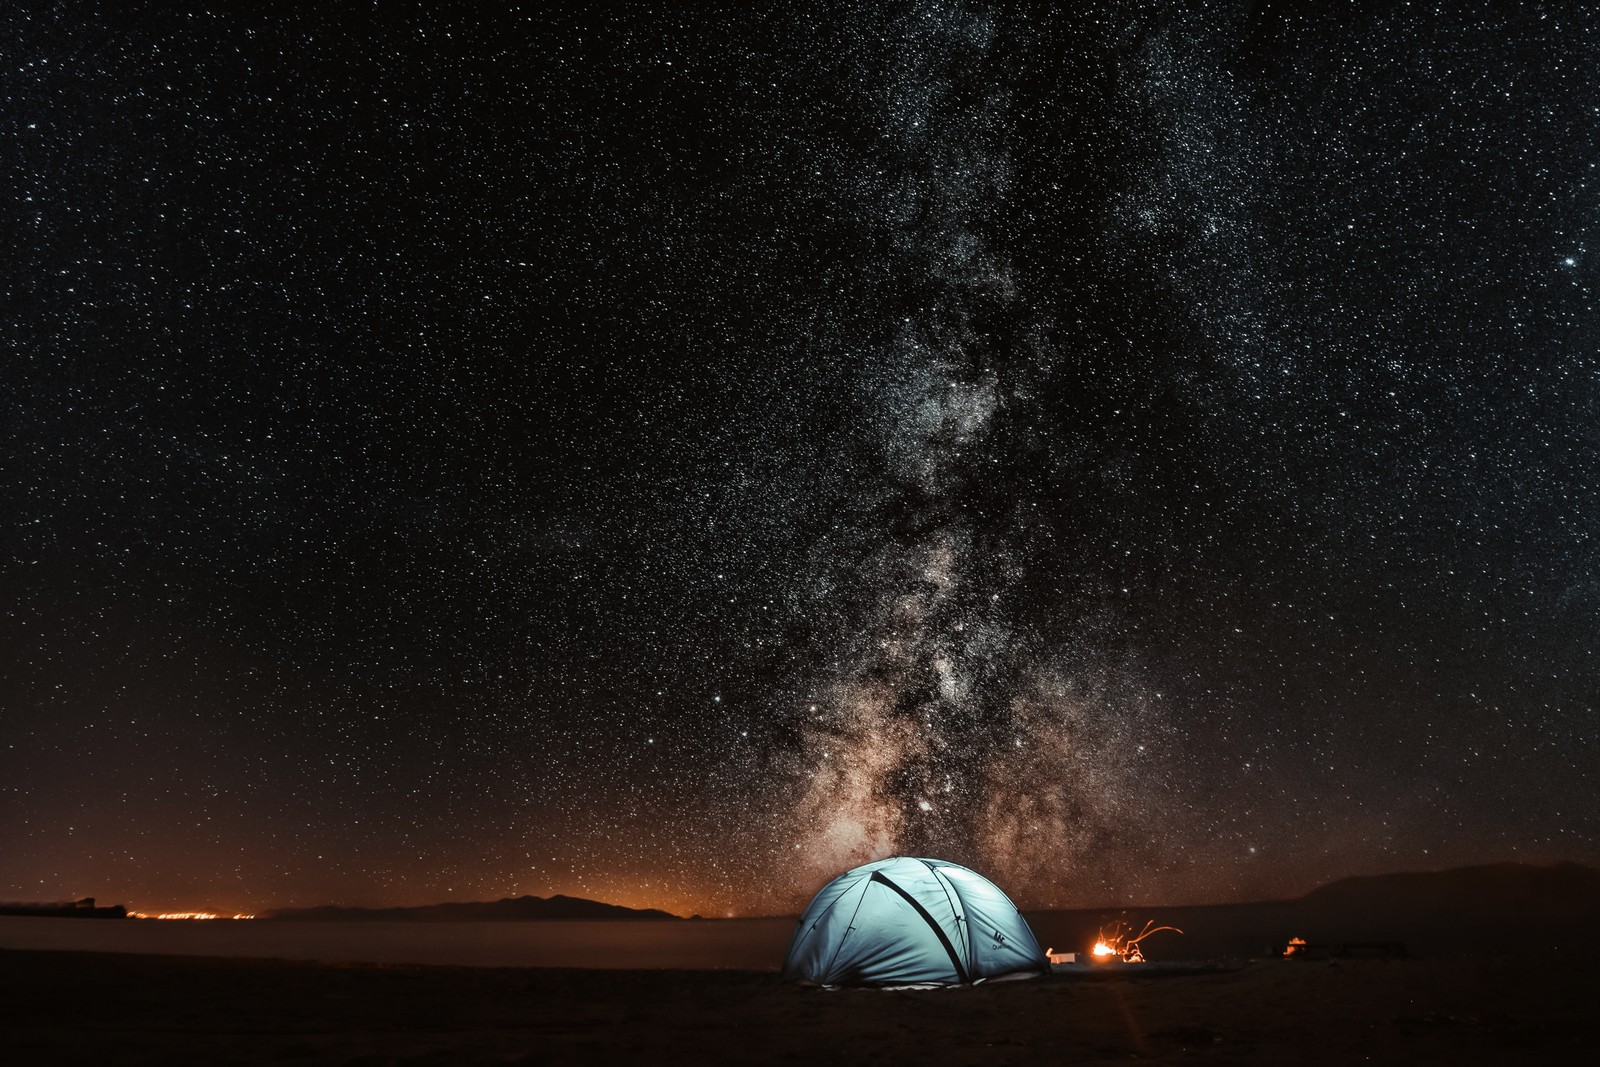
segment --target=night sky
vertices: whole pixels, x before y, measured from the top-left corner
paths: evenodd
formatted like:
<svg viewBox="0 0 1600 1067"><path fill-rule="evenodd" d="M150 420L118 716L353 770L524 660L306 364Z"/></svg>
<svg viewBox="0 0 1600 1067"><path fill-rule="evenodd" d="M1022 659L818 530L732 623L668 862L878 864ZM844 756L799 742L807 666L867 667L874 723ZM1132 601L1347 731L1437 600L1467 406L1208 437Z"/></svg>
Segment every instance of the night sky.
<svg viewBox="0 0 1600 1067"><path fill-rule="evenodd" d="M328 4L251 13L109 2L7 5L0 17L0 301L0 900L95 896L141 908L414 903L558 892L708 915L794 912L833 872L890 853L934 854L986 872L1025 906L1224 901L1292 895L1343 875L1498 861L1600 860L1600 14L1558 4L1179 5L669 4L501 15Z"/></svg>

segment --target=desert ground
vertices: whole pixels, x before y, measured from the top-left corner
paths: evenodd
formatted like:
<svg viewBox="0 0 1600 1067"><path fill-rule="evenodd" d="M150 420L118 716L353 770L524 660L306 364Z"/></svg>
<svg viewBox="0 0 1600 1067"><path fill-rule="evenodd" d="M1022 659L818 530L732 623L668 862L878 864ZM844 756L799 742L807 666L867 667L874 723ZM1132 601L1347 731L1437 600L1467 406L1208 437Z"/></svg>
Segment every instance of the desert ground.
<svg viewBox="0 0 1600 1067"><path fill-rule="evenodd" d="M1600 1046L1594 961L1548 950L1535 956L1307 961L1264 960L1094 968L1022 981L951 990L823 990L783 984L774 973L736 970L598 970L321 963L0 949L0 1029L10 1064L325 1064L855 1063L927 1065L1167 1062L1227 1064L1529 1064L1585 1062Z"/></svg>

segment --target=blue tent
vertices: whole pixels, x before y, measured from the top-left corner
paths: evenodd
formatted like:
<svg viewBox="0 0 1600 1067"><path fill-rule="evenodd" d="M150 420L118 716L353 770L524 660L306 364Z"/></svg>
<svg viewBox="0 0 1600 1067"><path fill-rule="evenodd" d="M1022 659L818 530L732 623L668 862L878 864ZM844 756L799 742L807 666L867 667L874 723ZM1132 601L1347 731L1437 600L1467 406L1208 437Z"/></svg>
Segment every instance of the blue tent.
<svg viewBox="0 0 1600 1067"><path fill-rule="evenodd" d="M966 868L941 860L910 857L898 857L861 865L835 878L816 894L801 917L784 965L782 977L826 986L851 985L972 984L1005 976L1048 971L1047 959L1028 925L1010 899L990 881Z"/></svg>

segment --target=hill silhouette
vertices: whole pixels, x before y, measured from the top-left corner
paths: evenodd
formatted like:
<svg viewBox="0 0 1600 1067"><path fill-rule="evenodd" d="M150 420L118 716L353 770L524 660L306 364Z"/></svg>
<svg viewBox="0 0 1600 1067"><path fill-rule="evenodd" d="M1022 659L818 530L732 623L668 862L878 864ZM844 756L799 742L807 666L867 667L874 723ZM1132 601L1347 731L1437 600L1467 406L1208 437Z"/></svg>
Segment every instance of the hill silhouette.
<svg viewBox="0 0 1600 1067"><path fill-rule="evenodd" d="M1411 951L1435 955L1600 950L1600 870L1573 863L1540 866L1515 862L1436 871L1348 877L1289 900L1206 906L1132 906L1025 913L1042 943L1079 951L1091 944L1100 925L1123 916L1178 926L1185 934L1159 934L1146 943L1146 955L1155 960L1277 955L1288 938L1296 936L1324 943L1389 942L1407 945Z"/></svg>
<svg viewBox="0 0 1600 1067"><path fill-rule="evenodd" d="M287 908L271 910L258 917L271 920L318 921L452 922L541 921L603 920L608 921L678 921L679 917L658 909L636 909L558 894L548 898L525 896L485 902L453 902L411 907L374 908L327 905L308 908Z"/></svg>
<svg viewBox="0 0 1600 1067"><path fill-rule="evenodd" d="M1600 870L1569 862L1546 866L1510 862L1430 872L1415 872L1343 878L1307 893L1301 900L1324 905L1378 900L1387 906L1410 909L1469 908L1493 913L1515 908L1540 913L1593 911L1600 899Z"/></svg>

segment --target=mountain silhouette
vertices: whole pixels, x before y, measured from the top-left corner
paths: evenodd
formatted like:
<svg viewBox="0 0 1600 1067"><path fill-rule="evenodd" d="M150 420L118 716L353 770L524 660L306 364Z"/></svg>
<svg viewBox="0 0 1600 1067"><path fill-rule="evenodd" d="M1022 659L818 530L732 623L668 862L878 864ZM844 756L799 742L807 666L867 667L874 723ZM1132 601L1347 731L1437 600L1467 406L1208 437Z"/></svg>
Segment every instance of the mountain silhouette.
<svg viewBox="0 0 1600 1067"><path fill-rule="evenodd" d="M409 907L370 908L329 905L306 908L284 908L271 910L258 917L271 920L317 921L456 922L609 920L630 921L677 921L679 917L657 909L636 909L557 894L549 898L526 896L483 902L455 902Z"/></svg>

